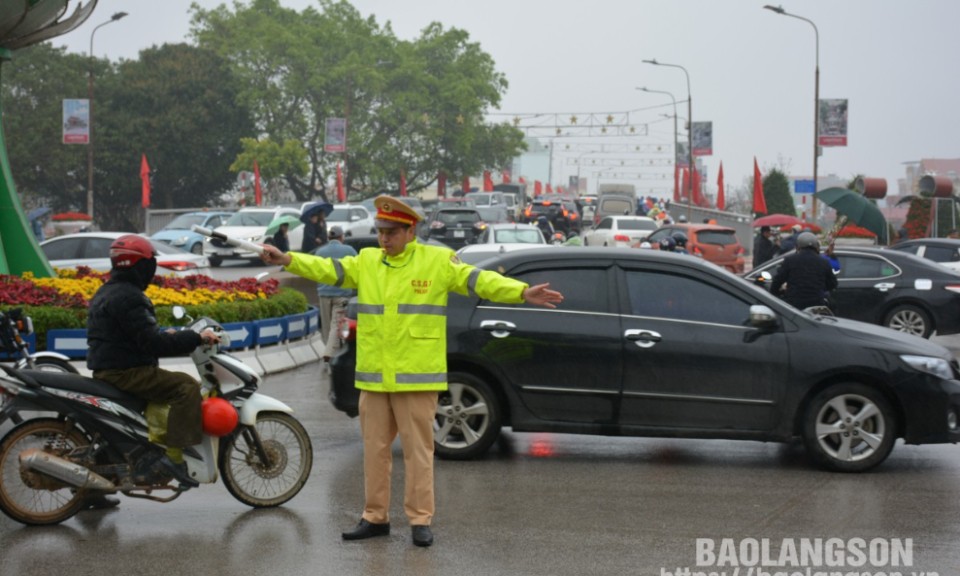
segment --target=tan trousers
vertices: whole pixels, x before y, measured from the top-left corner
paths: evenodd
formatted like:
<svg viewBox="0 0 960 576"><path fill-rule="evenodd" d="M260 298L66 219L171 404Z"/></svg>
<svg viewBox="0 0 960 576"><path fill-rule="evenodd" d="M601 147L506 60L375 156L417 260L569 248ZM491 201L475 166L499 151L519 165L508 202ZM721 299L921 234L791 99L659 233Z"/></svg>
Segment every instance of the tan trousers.
<svg viewBox="0 0 960 576"><path fill-rule="evenodd" d="M365 504L362 517L372 523L389 523L392 461L391 445L399 432L404 460L405 481L404 511L411 525L430 525L435 511L433 470L434 440L433 426L438 400L438 392L379 393L360 391L359 413L364 446L364 470Z"/></svg>

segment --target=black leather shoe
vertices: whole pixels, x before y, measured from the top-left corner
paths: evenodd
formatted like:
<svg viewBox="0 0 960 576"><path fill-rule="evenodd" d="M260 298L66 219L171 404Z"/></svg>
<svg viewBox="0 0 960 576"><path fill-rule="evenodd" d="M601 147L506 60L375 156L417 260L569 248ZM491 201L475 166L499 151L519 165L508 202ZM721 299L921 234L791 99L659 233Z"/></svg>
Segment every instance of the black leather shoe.
<svg viewBox="0 0 960 576"><path fill-rule="evenodd" d="M411 527L412 529L412 540L415 545L421 547L428 547L433 544L434 538L430 527L425 525L415 525Z"/></svg>
<svg viewBox="0 0 960 576"><path fill-rule="evenodd" d="M390 534L390 524L386 523L378 524L372 523L362 518L357 527L353 531L341 533L343 540L359 540L379 536L385 536Z"/></svg>

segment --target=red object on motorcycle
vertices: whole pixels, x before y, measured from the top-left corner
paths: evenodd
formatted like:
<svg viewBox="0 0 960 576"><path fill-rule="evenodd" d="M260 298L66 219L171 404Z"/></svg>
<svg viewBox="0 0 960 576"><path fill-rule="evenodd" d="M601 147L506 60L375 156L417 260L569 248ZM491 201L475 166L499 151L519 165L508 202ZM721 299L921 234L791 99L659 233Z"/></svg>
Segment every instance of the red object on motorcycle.
<svg viewBox="0 0 960 576"><path fill-rule="evenodd" d="M204 432L210 435L217 436L224 436L231 433L237 426L239 418L237 411L230 403L222 398L213 397L203 400L202 405L202 427Z"/></svg>

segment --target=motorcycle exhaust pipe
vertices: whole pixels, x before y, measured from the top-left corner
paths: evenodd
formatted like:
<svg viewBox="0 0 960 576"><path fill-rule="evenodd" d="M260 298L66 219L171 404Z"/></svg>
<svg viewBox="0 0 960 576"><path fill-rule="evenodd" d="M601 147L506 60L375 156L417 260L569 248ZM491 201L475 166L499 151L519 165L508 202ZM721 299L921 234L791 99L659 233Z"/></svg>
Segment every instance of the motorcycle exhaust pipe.
<svg viewBox="0 0 960 576"><path fill-rule="evenodd" d="M44 474L78 488L89 489L101 491L115 491L116 487L112 482L85 467L36 448L32 448L23 451L19 456L21 467Z"/></svg>

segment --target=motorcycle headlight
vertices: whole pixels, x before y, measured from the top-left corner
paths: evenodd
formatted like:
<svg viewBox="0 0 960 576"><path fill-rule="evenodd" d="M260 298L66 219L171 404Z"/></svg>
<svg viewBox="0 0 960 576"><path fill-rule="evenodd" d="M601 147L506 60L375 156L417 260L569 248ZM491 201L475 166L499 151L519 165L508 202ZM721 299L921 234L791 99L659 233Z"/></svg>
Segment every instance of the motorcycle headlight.
<svg viewBox="0 0 960 576"><path fill-rule="evenodd" d="M923 356L907 355L901 355L900 358L907 364L918 371L935 376L942 379L948 380L953 378L953 372L948 361L940 358Z"/></svg>

